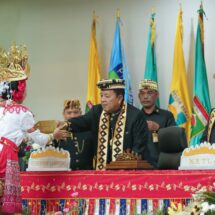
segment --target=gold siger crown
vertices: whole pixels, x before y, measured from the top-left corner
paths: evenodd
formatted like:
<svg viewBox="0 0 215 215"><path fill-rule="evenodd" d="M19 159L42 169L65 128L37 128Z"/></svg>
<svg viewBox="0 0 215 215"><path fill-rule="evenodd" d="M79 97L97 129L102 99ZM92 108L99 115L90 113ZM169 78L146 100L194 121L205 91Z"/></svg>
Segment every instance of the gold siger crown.
<svg viewBox="0 0 215 215"><path fill-rule="evenodd" d="M28 53L27 48L25 45L19 46L17 46L14 42L10 48L9 52L6 52L4 49L0 48L0 82L5 81L11 82L14 81L24 80L28 78L30 71L30 67L28 63Z"/></svg>

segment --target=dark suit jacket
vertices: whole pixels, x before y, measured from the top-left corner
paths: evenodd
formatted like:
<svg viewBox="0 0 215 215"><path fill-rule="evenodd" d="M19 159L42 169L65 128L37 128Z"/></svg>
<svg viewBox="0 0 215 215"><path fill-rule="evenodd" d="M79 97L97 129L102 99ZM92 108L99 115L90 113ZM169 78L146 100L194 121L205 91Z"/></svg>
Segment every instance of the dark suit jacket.
<svg viewBox="0 0 215 215"><path fill-rule="evenodd" d="M143 112L134 107L128 104L127 109L127 115L124 135L124 139L123 148L124 150L129 148L130 149L139 154L142 155L145 150L146 150L148 135L148 129L146 121ZM87 131L91 131L92 133L95 145L95 149L97 150L98 138L99 122L102 111L103 110L101 105L95 105L89 112L82 116L77 118L69 119L70 124L71 122L69 130L73 132Z"/></svg>
<svg viewBox="0 0 215 215"><path fill-rule="evenodd" d="M145 116L146 120L154 121L155 122L159 124L160 128L163 128L176 125L175 120L173 115L170 111L161 109L156 107L152 113L150 114L145 113L143 108L142 110ZM149 132L148 149L149 151L151 162L154 166L157 166L157 164L160 152L159 150L158 143L154 143L152 137L152 133L150 130ZM144 155L147 156L149 155Z"/></svg>
<svg viewBox="0 0 215 215"><path fill-rule="evenodd" d="M211 123L210 121L212 117L215 117L211 115L214 114L215 114L215 109L212 109L209 120L205 129L203 133L202 137L200 141L201 142L207 141L208 137L208 129L209 123ZM215 143L215 123L213 123L211 133L209 140L209 141L211 144Z"/></svg>
<svg viewBox="0 0 215 215"><path fill-rule="evenodd" d="M67 141L61 140L57 142L57 147L61 148L65 150L69 151L71 160L70 161L70 168L73 170L89 170L93 169L93 160L94 152L93 141L92 136L90 132L81 132L77 133L73 133L73 137L71 138L67 138Z"/></svg>

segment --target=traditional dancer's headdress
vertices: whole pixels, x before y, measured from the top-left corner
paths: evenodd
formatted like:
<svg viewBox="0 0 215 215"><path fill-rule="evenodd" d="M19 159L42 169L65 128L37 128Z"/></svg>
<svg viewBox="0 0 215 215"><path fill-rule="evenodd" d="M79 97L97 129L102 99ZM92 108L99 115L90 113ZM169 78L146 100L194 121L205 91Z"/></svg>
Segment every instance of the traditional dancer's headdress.
<svg viewBox="0 0 215 215"><path fill-rule="evenodd" d="M18 46L14 43L10 48L10 49L7 53L4 49L0 48L0 97L4 92L8 93L9 87L11 82L18 81L20 82L18 88L21 90L25 88L25 81L28 77L30 72L30 67L28 63L28 54L26 46ZM18 96L14 94L14 97ZM9 93L12 94L12 92Z"/></svg>
<svg viewBox="0 0 215 215"><path fill-rule="evenodd" d="M30 69L30 67L28 63L28 54L26 46L16 46L15 42L11 47L8 53L5 50L0 48L0 82L6 81L9 82L23 80L27 79L29 75Z"/></svg>

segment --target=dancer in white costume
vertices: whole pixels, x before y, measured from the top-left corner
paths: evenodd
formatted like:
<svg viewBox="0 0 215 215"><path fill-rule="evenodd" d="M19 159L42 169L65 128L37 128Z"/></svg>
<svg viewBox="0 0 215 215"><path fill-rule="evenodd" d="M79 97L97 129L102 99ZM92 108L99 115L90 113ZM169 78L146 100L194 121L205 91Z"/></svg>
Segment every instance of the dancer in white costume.
<svg viewBox="0 0 215 215"><path fill-rule="evenodd" d="M54 139L61 139L66 138L67 134L66 131L56 129L53 134L44 134L34 128L35 121L32 112L25 106L21 105L26 96L26 82L29 72L29 66L27 62L28 57L26 48L13 45L9 53L7 54L1 50L0 55L0 212L13 214L16 213L20 213L22 209L20 191L21 191L20 182L20 174L18 162L18 148L27 134L37 143L44 146Z"/></svg>

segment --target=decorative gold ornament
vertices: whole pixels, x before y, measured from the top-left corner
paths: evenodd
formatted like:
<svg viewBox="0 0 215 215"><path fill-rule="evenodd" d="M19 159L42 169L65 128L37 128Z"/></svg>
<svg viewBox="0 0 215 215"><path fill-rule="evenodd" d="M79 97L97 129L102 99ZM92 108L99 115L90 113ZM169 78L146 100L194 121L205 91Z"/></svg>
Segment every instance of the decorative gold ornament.
<svg viewBox="0 0 215 215"><path fill-rule="evenodd" d="M5 49L0 48L0 82L5 81L11 82L12 81L17 81L27 79L29 75L30 71L30 67L28 63L28 55L27 48L25 45L21 46L18 46L14 43L13 43L8 53L4 50Z"/></svg>
<svg viewBox="0 0 215 215"><path fill-rule="evenodd" d="M144 79L145 80L141 80L139 84L139 90L142 90L146 88L153 90L154 90L158 91L158 87L157 82L156 82L152 80Z"/></svg>
<svg viewBox="0 0 215 215"><path fill-rule="evenodd" d="M72 100L65 100L64 103L64 109L70 108L73 109L80 109L81 108L80 105L80 101L76 99Z"/></svg>
<svg viewBox="0 0 215 215"><path fill-rule="evenodd" d="M120 154L119 154L117 158L116 157L116 161L123 161L126 160L124 161L133 160L138 160L138 159L137 155L133 154L133 153L124 152Z"/></svg>
<svg viewBox="0 0 215 215"><path fill-rule="evenodd" d="M101 90L110 89L125 89L125 81L122 79L102 79L104 80L100 80L97 84L97 87L101 89Z"/></svg>

